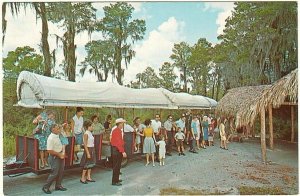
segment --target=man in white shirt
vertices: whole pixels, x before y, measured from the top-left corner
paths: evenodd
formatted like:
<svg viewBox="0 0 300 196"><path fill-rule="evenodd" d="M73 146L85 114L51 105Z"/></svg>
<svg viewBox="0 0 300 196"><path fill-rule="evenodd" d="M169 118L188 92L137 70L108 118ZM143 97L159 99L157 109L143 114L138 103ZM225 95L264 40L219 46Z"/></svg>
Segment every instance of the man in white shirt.
<svg viewBox="0 0 300 196"><path fill-rule="evenodd" d="M52 132L49 136L47 140L47 151L49 154L49 163L51 167L51 171L45 184L42 189L46 194L51 194L51 192L49 189L51 185L54 181L56 181L55 188L55 190L64 191L68 190L61 185L64 169L65 164L64 161L65 156L63 152L63 146L59 137L60 132L60 128L57 124L53 124L50 128Z"/></svg>
<svg viewBox="0 0 300 196"><path fill-rule="evenodd" d="M156 142L157 141L159 141L159 135L161 127L160 116L161 115L157 114L156 113L155 118L154 120L151 120L151 126L154 132ZM159 162L158 155L159 148L160 147L156 146L156 151L155 155L156 157L156 161Z"/></svg>

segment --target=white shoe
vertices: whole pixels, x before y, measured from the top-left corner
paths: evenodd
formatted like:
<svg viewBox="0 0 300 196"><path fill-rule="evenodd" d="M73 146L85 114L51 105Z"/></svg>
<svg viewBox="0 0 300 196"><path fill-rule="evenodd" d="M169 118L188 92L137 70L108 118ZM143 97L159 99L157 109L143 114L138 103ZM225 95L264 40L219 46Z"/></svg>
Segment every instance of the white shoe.
<svg viewBox="0 0 300 196"><path fill-rule="evenodd" d="M160 162L160 166L162 166L162 162Z"/></svg>
<svg viewBox="0 0 300 196"><path fill-rule="evenodd" d="M147 162L145 166L148 166L149 165L149 161L148 164Z"/></svg>
<svg viewBox="0 0 300 196"><path fill-rule="evenodd" d="M162 165L164 166L165 165L163 161Z"/></svg>
<svg viewBox="0 0 300 196"><path fill-rule="evenodd" d="M155 164L153 162L153 167L155 167Z"/></svg>

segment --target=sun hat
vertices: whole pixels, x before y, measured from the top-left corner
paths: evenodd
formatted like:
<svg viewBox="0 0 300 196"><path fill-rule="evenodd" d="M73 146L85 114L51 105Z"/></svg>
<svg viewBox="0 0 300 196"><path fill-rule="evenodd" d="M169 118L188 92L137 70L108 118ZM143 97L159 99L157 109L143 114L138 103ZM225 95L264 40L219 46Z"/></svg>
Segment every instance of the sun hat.
<svg viewBox="0 0 300 196"><path fill-rule="evenodd" d="M125 123L127 121L122 118L117 118L119 119L116 119L115 123L117 124L118 123Z"/></svg>

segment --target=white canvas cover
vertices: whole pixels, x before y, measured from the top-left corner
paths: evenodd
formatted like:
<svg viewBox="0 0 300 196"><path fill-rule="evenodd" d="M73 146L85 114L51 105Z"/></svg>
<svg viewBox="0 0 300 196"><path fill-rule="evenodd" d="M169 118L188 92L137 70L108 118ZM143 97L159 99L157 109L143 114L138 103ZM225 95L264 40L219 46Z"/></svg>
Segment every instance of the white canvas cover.
<svg viewBox="0 0 300 196"><path fill-rule="evenodd" d="M104 82L72 82L48 77L24 71L19 74L17 85L17 91L18 101L17 105L25 107L38 108L49 106L72 106L93 107L98 108L102 107L123 108L141 108L180 109L188 108L195 109L203 109L216 107L216 102L202 96L194 96L184 93L173 93L165 89L160 88L136 89L129 88L112 83Z"/></svg>

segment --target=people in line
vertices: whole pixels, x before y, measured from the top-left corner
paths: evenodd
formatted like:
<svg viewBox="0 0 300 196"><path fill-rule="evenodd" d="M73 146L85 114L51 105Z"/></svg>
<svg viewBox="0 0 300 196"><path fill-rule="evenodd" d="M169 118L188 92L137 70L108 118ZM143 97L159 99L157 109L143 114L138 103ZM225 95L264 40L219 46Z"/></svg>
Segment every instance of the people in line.
<svg viewBox="0 0 300 196"><path fill-rule="evenodd" d="M112 117L109 113L109 115L107 115L104 123L105 132L109 132L110 134L112 127Z"/></svg>
<svg viewBox="0 0 300 196"><path fill-rule="evenodd" d="M220 147L222 149L228 150L227 146L226 123L227 119L223 117L218 121L211 117L211 125L209 125L208 117L204 115L202 123L200 115L193 115L190 113L184 113L179 120L174 123L172 115L169 115L162 127L159 114L155 114L155 120L146 119L143 126L140 117L136 117L133 122L133 128L127 123L127 132L136 132L135 145L136 151L140 151L140 147L142 143L142 137L144 137L142 152L146 154L146 166L150 165L150 155L153 167L155 166L154 152L158 152L160 166L165 166L165 154L171 152L172 138L176 141L177 150L179 156L185 156L184 141L188 135L191 137L190 144L190 152L197 153L196 148L199 150L201 145L201 134L203 139L203 147L205 148L207 140L210 147L213 143L213 133L219 131L221 140ZM56 181L55 189L63 191L68 190L61 185L64 164L64 160L67 156L65 150L65 145L68 145L68 128L69 126L75 135L76 145L81 145L81 141L84 148L84 152L80 164L83 169L80 182L84 184L95 181L91 176L91 172L96 163L94 143L94 138L93 134L95 129L98 129L98 133L103 133L105 128L99 122L99 116L93 115L90 120L83 121L83 108L77 106L76 114L72 119L70 126L66 123L61 126L57 125L54 120L55 116L54 111L45 111L35 118L33 122L37 125L35 136L39 141L39 147L41 156L42 166L46 165L45 156L45 150L50 153L49 162L52 169L46 183L41 190L50 195L51 191L49 189L52 183ZM112 177L112 185L121 186L120 173L122 158L127 156L125 151L123 138L126 126L126 122L122 117L115 120L116 125L111 132L111 152L113 172ZM190 125L190 134L187 135L186 115L193 116ZM111 128L111 115L107 115L106 127ZM172 137L172 130L177 130L176 134ZM48 138L47 131L52 131ZM44 130L41 133L37 130ZM77 154L75 159L78 160ZM45 142L45 138L49 139Z"/></svg>
<svg viewBox="0 0 300 196"><path fill-rule="evenodd" d="M74 160L75 162L79 162L78 152L79 152L83 143L83 117L84 111L82 107L77 107L76 109L76 113L72 119L71 122L71 128L73 133L75 137L74 157Z"/></svg>
<svg viewBox="0 0 300 196"><path fill-rule="evenodd" d="M141 117L136 117L133 122L135 131L135 152L140 152L141 148L141 144L142 140L141 135L143 132L144 127L145 129L145 125L142 124L140 118Z"/></svg>
<svg viewBox="0 0 300 196"><path fill-rule="evenodd" d="M47 141L48 137L51 133L51 128L50 130L51 125L55 123L55 115L54 111L50 110L45 110L47 111L44 111L33 120L33 122L36 126L37 125L33 132L34 138L38 139L40 157L41 161L40 169L44 169L44 168L49 166L47 161L48 157L47 148Z"/></svg>
<svg viewBox="0 0 300 196"><path fill-rule="evenodd" d="M175 138L176 143L178 151L178 155L180 156L181 155L185 156L183 142L185 138L185 134L180 130L182 130L179 126L177 131L179 132L176 133L174 138Z"/></svg>
<svg viewBox="0 0 300 196"><path fill-rule="evenodd" d="M47 151L49 154L49 163L51 167L51 170L46 182L42 189L44 193L49 194L51 194L50 187L55 180L55 190L62 191L66 191L67 189L62 186L62 182L64 170L65 161L64 160L65 156L62 152L63 148L63 146L60 139L59 140L60 129L58 125L58 124L53 123L50 128L51 132L47 140Z"/></svg>
<svg viewBox="0 0 300 196"><path fill-rule="evenodd" d="M111 149L112 165L113 169L112 180L112 185L117 186L121 186L122 184L121 185L122 180L118 177L120 177L120 173L122 158L125 157L123 158L127 157L127 155L124 148L124 143L122 130L123 126L126 121L122 118L117 118L119 119L116 119L115 123L117 127L111 131Z"/></svg>
<svg viewBox="0 0 300 196"><path fill-rule="evenodd" d="M202 132L201 131L200 116L198 115L196 115L196 124L197 134L196 141L197 149L200 150L200 144L198 144L202 141L200 135Z"/></svg>
<svg viewBox="0 0 300 196"><path fill-rule="evenodd" d="M80 166L83 168L81 177L80 182L84 184L86 184L89 182L94 182L96 181L91 178L91 172L96 163L96 158L94 144L94 137L92 133L94 128L91 120L86 120L83 125L85 132L83 136L84 151L83 155L81 159Z"/></svg>
<svg viewBox="0 0 300 196"><path fill-rule="evenodd" d="M227 145L226 133L225 128L226 118L222 117L221 120L219 128L220 132L221 142L220 148L223 149L228 150Z"/></svg>
<svg viewBox="0 0 300 196"><path fill-rule="evenodd" d="M164 128L165 128L167 133L166 142L166 153L168 156L172 156L171 153L174 137L173 133L175 128L176 128L174 122L173 123L173 119L172 115L168 115L167 119L164 123Z"/></svg>
<svg viewBox="0 0 300 196"><path fill-rule="evenodd" d="M149 157L150 155L152 159L152 163L153 167L155 166L154 159L154 154L156 151L155 144L155 140L156 142L154 131L152 127L151 126L151 121L150 119L146 119L144 123L146 127L145 127L141 136L144 136L143 151L146 155L146 162L145 166L148 166L150 162L149 161Z"/></svg>
<svg viewBox="0 0 300 196"><path fill-rule="evenodd" d="M101 134L105 132L104 126L100 122L99 116L96 114L94 116L93 114L91 118L93 129L93 134Z"/></svg>
<svg viewBox="0 0 300 196"><path fill-rule="evenodd" d="M157 140L158 142L160 134L160 130L162 126L160 119L160 115L158 114L157 114L155 115L155 119L151 120L151 126L154 132L156 142ZM159 157L158 152L159 150L157 145L156 147L155 158L157 162L159 162L159 158L157 157Z"/></svg>
<svg viewBox="0 0 300 196"><path fill-rule="evenodd" d="M185 114L185 126L186 130L185 134L186 138L186 144L189 145L189 141L191 141L191 125L192 119L191 110L188 110ZM191 148L192 148L191 144L190 147Z"/></svg>
<svg viewBox="0 0 300 196"><path fill-rule="evenodd" d="M198 134L197 123L196 124L197 120L197 116L195 114L192 118L191 127L191 140L190 140L191 142L190 149L189 151L193 153L197 153L196 150L196 140L199 140Z"/></svg>
<svg viewBox="0 0 300 196"><path fill-rule="evenodd" d="M160 166L164 166L165 164L166 147L165 137L162 134L160 137L160 141L159 141L155 144L159 146L159 156Z"/></svg>
<svg viewBox="0 0 300 196"><path fill-rule="evenodd" d="M203 118L202 126L203 138L204 148L205 148L208 142L208 129L209 127L208 118L209 117L205 116Z"/></svg>
<svg viewBox="0 0 300 196"><path fill-rule="evenodd" d="M185 122L186 124L186 119L185 114L182 114L180 119L179 119L175 122L177 129L178 132L178 127L185 136L186 134L186 126Z"/></svg>

